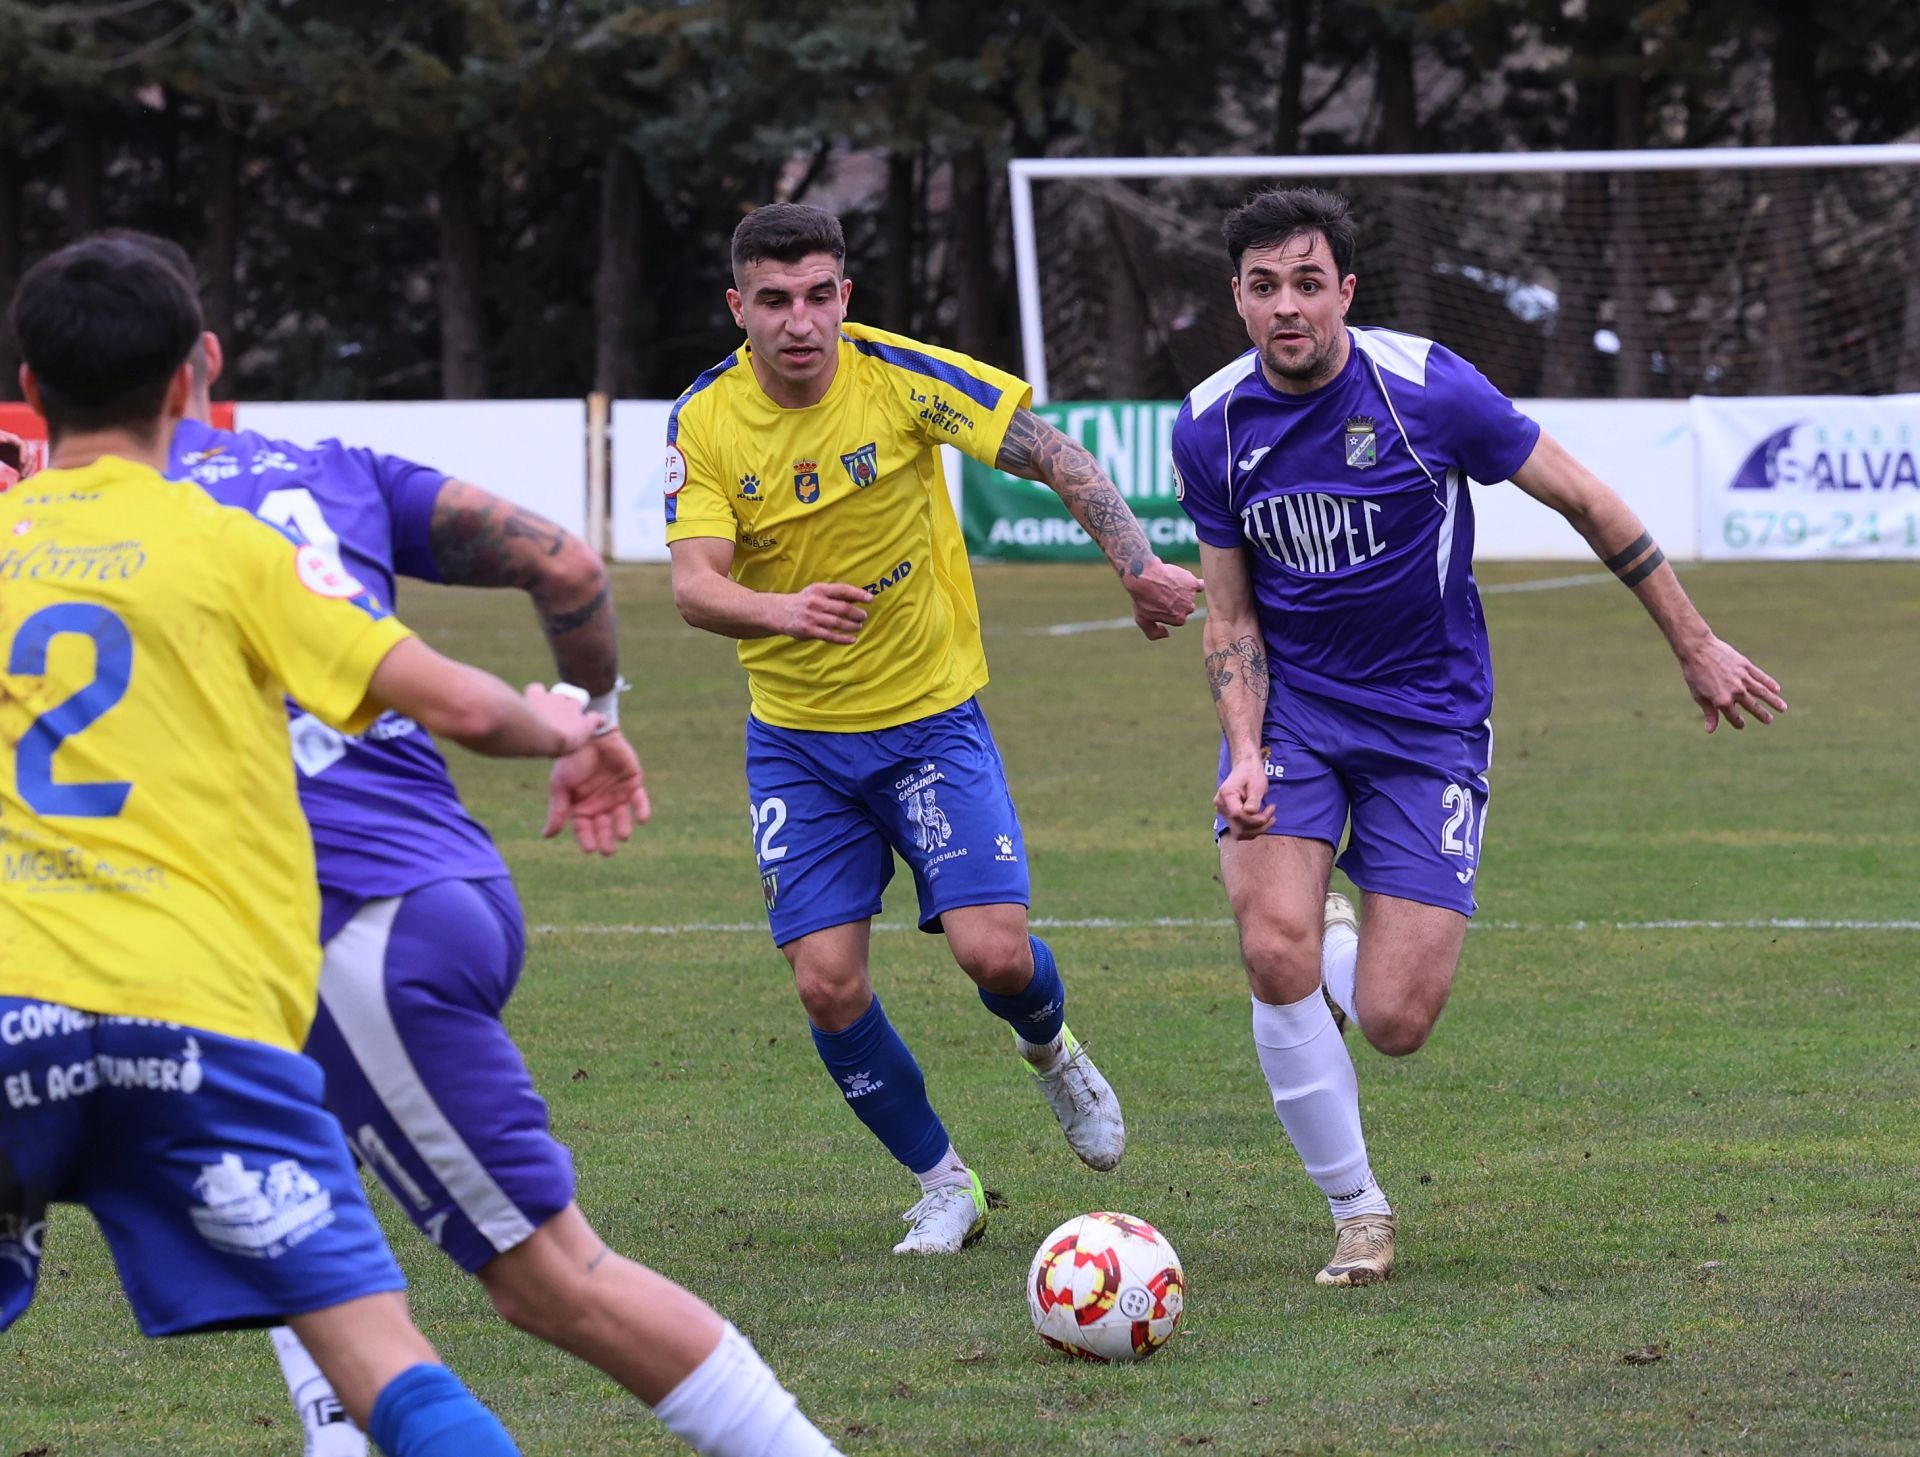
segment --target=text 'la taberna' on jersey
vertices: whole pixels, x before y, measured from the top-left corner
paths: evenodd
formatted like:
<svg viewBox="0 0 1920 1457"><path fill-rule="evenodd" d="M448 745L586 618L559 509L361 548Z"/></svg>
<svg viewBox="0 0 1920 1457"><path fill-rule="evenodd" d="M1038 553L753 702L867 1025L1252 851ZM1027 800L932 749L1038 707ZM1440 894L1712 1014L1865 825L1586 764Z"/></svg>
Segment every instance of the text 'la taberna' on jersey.
<svg viewBox="0 0 1920 1457"><path fill-rule="evenodd" d="M1384 508L1378 500L1313 492L1264 497L1250 502L1239 512L1245 538L1272 558L1300 573L1333 574L1379 556L1388 547L1376 519Z"/></svg>

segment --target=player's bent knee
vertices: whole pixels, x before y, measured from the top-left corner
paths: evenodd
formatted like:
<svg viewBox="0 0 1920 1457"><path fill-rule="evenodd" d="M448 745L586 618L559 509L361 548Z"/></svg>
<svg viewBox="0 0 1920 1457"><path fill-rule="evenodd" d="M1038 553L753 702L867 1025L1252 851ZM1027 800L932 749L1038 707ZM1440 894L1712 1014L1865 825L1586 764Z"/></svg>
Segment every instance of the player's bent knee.
<svg viewBox="0 0 1920 1457"><path fill-rule="evenodd" d="M1311 993L1321 983L1319 934L1294 933L1281 925L1243 928L1240 939L1242 958L1254 996L1276 1006L1296 1001Z"/></svg>
<svg viewBox="0 0 1920 1457"><path fill-rule="evenodd" d="M1426 1043L1436 1019L1417 1012L1399 1011L1379 1012L1369 1016L1363 1011L1361 1026L1369 1044L1384 1055L1398 1057L1414 1053Z"/></svg>
<svg viewBox="0 0 1920 1457"><path fill-rule="evenodd" d="M1027 984L1033 973L1032 953L1024 935L1017 939L995 938L955 949L956 961L976 985L990 992L1006 995L1016 994Z"/></svg>
<svg viewBox="0 0 1920 1457"><path fill-rule="evenodd" d="M864 975L849 980L841 976L824 975L802 968L795 971L796 991L811 1023L824 1032L842 1031L860 1018L872 1001L872 991Z"/></svg>

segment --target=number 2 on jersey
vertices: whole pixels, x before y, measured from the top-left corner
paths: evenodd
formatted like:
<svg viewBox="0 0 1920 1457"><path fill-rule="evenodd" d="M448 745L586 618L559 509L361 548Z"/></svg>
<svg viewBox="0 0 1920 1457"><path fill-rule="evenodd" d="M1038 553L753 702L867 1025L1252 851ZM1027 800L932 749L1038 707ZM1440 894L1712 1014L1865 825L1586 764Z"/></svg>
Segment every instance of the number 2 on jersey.
<svg viewBox="0 0 1920 1457"><path fill-rule="evenodd" d="M16 785L20 798L38 815L105 818L120 815L133 784L127 781L60 783L53 779L53 758L63 742L87 729L118 703L128 689L132 665L132 639L120 617L95 604L68 602L45 607L27 618L14 638L6 671L21 676L44 676L51 642L62 634L88 637L95 645L95 676L77 692L35 719L20 739L16 761Z"/></svg>
<svg viewBox="0 0 1920 1457"><path fill-rule="evenodd" d="M779 797L770 797L750 809L758 839L758 857L763 864L785 858L789 848L775 843L775 837L786 824L788 813L784 800Z"/></svg>

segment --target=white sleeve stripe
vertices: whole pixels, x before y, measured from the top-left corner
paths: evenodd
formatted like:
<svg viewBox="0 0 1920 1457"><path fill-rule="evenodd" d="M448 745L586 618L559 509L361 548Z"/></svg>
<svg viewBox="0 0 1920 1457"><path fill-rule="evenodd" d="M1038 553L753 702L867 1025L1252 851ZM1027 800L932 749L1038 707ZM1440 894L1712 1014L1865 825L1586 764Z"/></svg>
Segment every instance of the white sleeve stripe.
<svg viewBox="0 0 1920 1457"><path fill-rule="evenodd" d="M1391 372L1417 386L1425 388L1428 356L1434 341L1420 337L1384 329L1354 327L1349 330L1350 338L1375 364L1377 368Z"/></svg>
<svg viewBox="0 0 1920 1457"><path fill-rule="evenodd" d="M1257 354L1250 350L1195 386L1188 397L1192 417L1197 423L1201 416L1230 392L1236 384L1250 375L1256 366Z"/></svg>

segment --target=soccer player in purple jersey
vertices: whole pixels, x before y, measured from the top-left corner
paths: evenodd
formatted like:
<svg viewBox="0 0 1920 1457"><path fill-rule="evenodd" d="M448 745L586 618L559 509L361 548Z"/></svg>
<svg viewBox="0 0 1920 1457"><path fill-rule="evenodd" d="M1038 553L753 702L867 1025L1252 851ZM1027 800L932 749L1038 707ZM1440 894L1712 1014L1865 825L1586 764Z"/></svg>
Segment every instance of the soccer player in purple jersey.
<svg viewBox="0 0 1920 1457"><path fill-rule="evenodd" d="M1471 570L1474 519L1466 481L1508 481L1563 515L1640 600L1670 643L1708 731L1785 711L1778 683L1710 631L1631 508L1454 353L1424 338L1344 323L1355 290L1353 226L1344 199L1313 189L1268 191L1229 215L1225 226L1235 303L1255 347L1190 392L1172 434L1177 493L1197 528L1210 608L1204 634L1208 678L1224 733L1216 807L1222 871L1251 985L1253 1038L1278 1117L1335 1217L1335 1252L1316 1282L1339 1287L1383 1281L1394 1267L1395 1216L1367 1161L1353 1065L1340 1035L1349 1016L1381 1053L1406 1056L1422 1046L1445 1005L1471 913L1488 790L1492 680L1487 637ZM1343 830L1348 842L1337 863L1363 892L1364 918L1327 885Z"/></svg>
<svg viewBox="0 0 1920 1457"><path fill-rule="evenodd" d="M323 956L319 1010L305 1050L326 1070L326 1102L358 1154L415 1223L454 1261L476 1276L507 1321L602 1370L652 1407L667 1426L699 1451L731 1457L809 1457L833 1451L743 1336L695 1296L646 1267L609 1252L574 1202L574 1170L500 1016L521 972L526 934L512 880L489 835L467 812L428 733L393 713L350 739L290 704L299 790L317 850ZM607 720L604 731L553 769L547 835L570 821L582 850L609 855L649 813L637 755L616 726L620 690L614 617L604 565L584 543L537 515L429 467L328 441L314 448L211 427L210 387L222 368L221 341L207 332L195 350L188 416L173 432L170 471L337 558L390 602L396 575L469 586L519 588L531 596L560 673ZM307 1434L309 1457L360 1457L367 1449L292 1331L277 1330L273 1341ZM131 234L192 280L186 254L163 240Z"/></svg>

